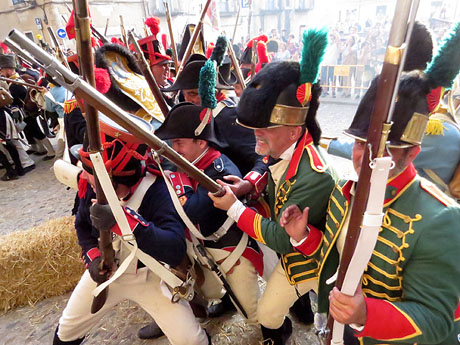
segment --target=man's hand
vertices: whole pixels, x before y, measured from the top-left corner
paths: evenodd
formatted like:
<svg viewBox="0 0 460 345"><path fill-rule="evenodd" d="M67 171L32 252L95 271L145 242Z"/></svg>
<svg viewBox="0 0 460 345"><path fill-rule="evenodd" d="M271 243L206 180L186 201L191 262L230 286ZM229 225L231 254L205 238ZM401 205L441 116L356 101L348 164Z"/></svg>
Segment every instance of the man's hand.
<svg viewBox="0 0 460 345"><path fill-rule="evenodd" d="M102 257L100 256L94 259L89 265L88 269L91 277L96 283L101 284L108 280L111 273L109 270L100 268L101 264Z"/></svg>
<svg viewBox="0 0 460 345"><path fill-rule="evenodd" d="M114 216L108 204L104 205L98 203L94 203L90 208L90 216L91 222L94 227L100 231L109 231L113 228L116 223Z"/></svg>
<svg viewBox="0 0 460 345"><path fill-rule="evenodd" d="M302 213L297 205L291 205L284 210L280 219L280 225L285 228L285 230L291 238L298 242L299 242L308 236L308 226L307 228L308 220L308 215L309 207L306 207Z"/></svg>
<svg viewBox="0 0 460 345"><path fill-rule="evenodd" d="M367 310L364 295L360 286L359 286L354 296L349 296L340 292L337 287L334 287L329 296L330 305L329 307L329 311L332 317L337 321L343 324L356 324L362 326L366 324Z"/></svg>
<svg viewBox="0 0 460 345"><path fill-rule="evenodd" d="M240 177L232 175L226 175L228 176L223 176L224 180L231 182L232 184L227 183L226 186L229 186L232 191L235 195L235 196L239 198L240 197L248 194L252 191L253 187L253 185L249 181L241 179Z"/></svg>
<svg viewBox="0 0 460 345"><path fill-rule="evenodd" d="M222 181L217 179L217 183L224 187L225 191L224 195L220 197L215 196L211 193L209 191L208 195L214 203L214 207L218 208L222 210L226 211L232 206L234 202L238 200L228 185Z"/></svg>

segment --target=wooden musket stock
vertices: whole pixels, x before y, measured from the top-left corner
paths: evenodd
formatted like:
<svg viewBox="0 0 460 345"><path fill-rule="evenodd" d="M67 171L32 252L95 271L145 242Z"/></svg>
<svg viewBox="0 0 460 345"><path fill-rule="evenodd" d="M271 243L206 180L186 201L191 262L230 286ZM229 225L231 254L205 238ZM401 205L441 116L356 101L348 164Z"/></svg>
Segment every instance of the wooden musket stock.
<svg viewBox="0 0 460 345"><path fill-rule="evenodd" d="M177 70L178 72L179 67L177 54L174 37L172 26L172 21L169 9L169 5L168 2L164 2L164 4L166 11L166 15L170 37L171 45L173 56L173 60L176 72Z"/></svg>
<svg viewBox="0 0 460 345"><path fill-rule="evenodd" d="M177 78L191 54L194 46L202 29L203 21L206 14L208 8L211 2L211 0L207 0L207 1L203 9L201 14L200 19L194 29L193 34L190 40L178 70L176 70L176 78Z"/></svg>
<svg viewBox="0 0 460 345"><path fill-rule="evenodd" d="M340 263L336 285L339 290L342 288L346 273L354 253L360 233L364 214L366 209L369 193L372 170L369 163L373 159L383 155L385 145L387 138L384 137L383 130L384 124L388 124L391 117L392 102L398 89L399 80L398 79L401 62L401 48L403 45L407 27L408 19L412 6L412 0L398 0L392 25L387 49L381 74L378 81L377 91L371 117L367 138L367 140L355 193L353 206L351 212L348 229ZM329 316L327 344L331 343L333 321L332 317ZM395 50L400 58L390 59L395 56Z"/></svg>
<svg viewBox="0 0 460 345"><path fill-rule="evenodd" d="M74 0L74 12L79 25L80 31L79 54L82 58L80 67L84 78L93 88L95 86L94 65L94 58L92 50L91 38L90 19L88 11L88 0ZM87 133L89 141L89 148L91 153L102 152L102 147L100 133L98 111L91 104L85 103L85 118L87 125ZM99 248L102 257L100 269L111 272L113 267L115 254L112 245L112 235L110 231L103 231L99 230ZM94 297L91 309L91 313L97 313L103 306L107 298L108 288L105 288L98 296ZM107 199L95 173L96 196L98 204L107 204Z"/></svg>

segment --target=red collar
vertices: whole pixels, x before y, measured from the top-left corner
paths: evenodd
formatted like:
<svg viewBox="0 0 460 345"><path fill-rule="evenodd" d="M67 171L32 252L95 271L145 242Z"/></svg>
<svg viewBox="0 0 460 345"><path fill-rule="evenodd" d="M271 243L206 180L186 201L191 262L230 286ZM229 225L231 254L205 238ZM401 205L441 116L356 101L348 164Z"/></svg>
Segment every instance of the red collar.
<svg viewBox="0 0 460 345"><path fill-rule="evenodd" d="M223 92L219 92L216 97L217 101L218 104L220 102L227 99L227 97Z"/></svg>
<svg viewBox="0 0 460 345"><path fill-rule="evenodd" d="M198 169L203 170L207 168L213 161L221 156L221 153L217 150L211 147L210 146L208 151L199 161L194 164Z"/></svg>
<svg viewBox="0 0 460 345"><path fill-rule="evenodd" d="M395 177L389 180L386 187L384 205L386 207L401 195L411 183L417 175L417 172L412 162L405 170Z"/></svg>
<svg viewBox="0 0 460 345"><path fill-rule="evenodd" d="M285 179L286 181L296 175L301 158L305 147L309 145L313 142L313 140L309 132L307 131L306 131L303 137L299 140L294 152L291 160L289 166Z"/></svg>

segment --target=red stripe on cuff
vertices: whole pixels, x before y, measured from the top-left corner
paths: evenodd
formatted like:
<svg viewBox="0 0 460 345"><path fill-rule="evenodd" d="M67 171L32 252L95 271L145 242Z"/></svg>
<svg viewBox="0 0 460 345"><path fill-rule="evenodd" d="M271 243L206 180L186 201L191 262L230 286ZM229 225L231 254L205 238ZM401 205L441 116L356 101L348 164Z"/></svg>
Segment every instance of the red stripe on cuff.
<svg viewBox="0 0 460 345"><path fill-rule="evenodd" d="M100 256L101 254L98 248L96 247L94 248L92 248L86 252L87 257L92 261L96 258Z"/></svg>
<svg viewBox="0 0 460 345"><path fill-rule="evenodd" d="M323 233L315 227L309 225L310 231L307 238L301 245L294 247L295 249L299 251L303 254L309 256L313 255L319 248L322 242L322 239Z"/></svg>
<svg viewBox="0 0 460 345"><path fill-rule="evenodd" d="M257 240L257 237L255 233L254 220L257 214L255 211L247 207L246 208L239 218L237 224L237 226L251 237Z"/></svg>
<svg viewBox="0 0 460 345"><path fill-rule="evenodd" d="M380 340L399 340L411 338L421 333L414 321L405 313L389 301L372 298L365 298L367 310L367 317L365 326L362 332L356 335L359 337L369 337Z"/></svg>

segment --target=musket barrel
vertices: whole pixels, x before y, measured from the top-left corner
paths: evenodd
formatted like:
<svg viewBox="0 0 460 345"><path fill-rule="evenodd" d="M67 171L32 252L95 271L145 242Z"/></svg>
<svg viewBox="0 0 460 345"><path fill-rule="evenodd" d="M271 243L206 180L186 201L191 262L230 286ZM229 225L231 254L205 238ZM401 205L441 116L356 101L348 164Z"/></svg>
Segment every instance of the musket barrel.
<svg viewBox="0 0 460 345"><path fill-rule="evenodd" d="M403 43L405 39L406 30L397 30L397 28L403 27L407 24L410 12L412 5L412 1L410 0L397 1L395 12L390 31L390 37L389 35L388 45L394 47L400 47Z"/></svg>
<svg viewBox="0 0 460 345"><path fill-rule="evenodd" d="M165 157L185 172L194 179L200 182L202 186L212 193L223 193L223 188L213 180L202 172L171 148L163 141L153 134L140 127L125 114L127 113L83 80L60 64L57 60L33 43L24 34L14 29L9 35L9 39L21 47L36 58L44 67L43 68L64 87L74 92L76 96L82 98L89 104L93 106L124 128L142 140L160 154Z"/></svg>

